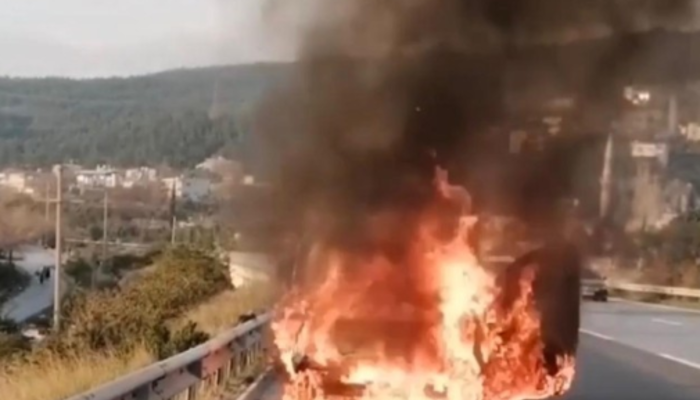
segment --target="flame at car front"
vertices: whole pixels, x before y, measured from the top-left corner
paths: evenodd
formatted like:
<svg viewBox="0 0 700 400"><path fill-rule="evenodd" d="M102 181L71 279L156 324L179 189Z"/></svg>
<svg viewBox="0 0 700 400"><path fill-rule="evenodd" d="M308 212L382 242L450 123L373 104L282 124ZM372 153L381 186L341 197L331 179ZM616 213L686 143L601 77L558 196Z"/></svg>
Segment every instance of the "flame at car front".
<svg viewBox="0 0 700 400"><path fill-rule="evenodd" d="M574 356L559 356L554 373L545 366L540 317L535 305L533 292L534 268L528 269L520 278L514 301L502 302L505 290L499 286L495 273L481 265L466 240L477 217L462 214L458 218L456 232L449 240L438 239L439 218L429 209L421 214L421 226L412 237L408 255L399 262L381 254L361 255L318 243L306 266L317 274L288 295L280 305L273 326L276 347L290 377L284 389L287 400L322 400L332 395L331 385L348 385L362 388L354 396L370 400L400 399L417 400L440 397L450 400L504 400L539 399L566 392L572 383L574 372ZM438 173L435 186L436 198L446 200L460 192L448 184L445 173ZM294 358L302 354L310 367L300 368Z"/></svg>

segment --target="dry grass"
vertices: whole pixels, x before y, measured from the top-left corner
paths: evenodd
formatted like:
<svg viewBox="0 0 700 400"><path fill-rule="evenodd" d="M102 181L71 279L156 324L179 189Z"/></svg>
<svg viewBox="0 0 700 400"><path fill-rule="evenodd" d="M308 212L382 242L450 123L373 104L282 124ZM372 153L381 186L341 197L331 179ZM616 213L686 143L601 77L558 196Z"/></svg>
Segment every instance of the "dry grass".
<svg viewBox="0 0 700 400"><path fill-rule="evenodd" d="M187 313L182 320L183 322L190 321L196 322L200 329L212 335L215 335L235 325L239 316L247 312L268 309L274 298L274 288L270 285L261 283L256 284L233 291L226 291L216 296L211 300L195 308Z"/></svg>
<svg viewBox="0 0 700 400"><path fill-rule="evenodd" d="M673 286L695 288L700 287L700 267L693 262L688 262L673 264L666 262L657 260L650 262L644 266L642 271L637 278L636 281L640 283L665 286Z"/></svg>
<svg viewBox="0 0 700 400"><path fill-rule="evenodd" d="M127 355L107 354L86 354L71 357L61 358L48 354L42 354L35 363L20 365L11 372L0 373L0 391L3 399L26 400L47 400L62 399L86 390L152 363L155 359L142 347Z"/></svg>
<svg viewBox="0 0 700 400"><path fill-rule="evenodd" d="M34 362L24 362L0 372L0 398L16 400L58 400L98 386L156 361L143 345L128 354L89 353L76 355L71 357L58 357L50 353L44 352L33 355ZM183 316L182 323L188 320L196 321L203 330L211 334L216 334L235 324L238 316L253 309L261 309L270 304L271 292L263 284L234 291L228 291L218 295Z"/></svg>

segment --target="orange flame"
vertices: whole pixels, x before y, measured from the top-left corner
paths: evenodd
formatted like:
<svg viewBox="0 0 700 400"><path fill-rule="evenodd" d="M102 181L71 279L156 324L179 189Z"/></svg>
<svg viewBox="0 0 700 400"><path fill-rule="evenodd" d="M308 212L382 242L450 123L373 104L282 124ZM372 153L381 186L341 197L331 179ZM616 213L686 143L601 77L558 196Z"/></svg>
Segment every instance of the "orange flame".
<svg viewBox="0 0 700 400"><path fill-rule="evenodd" d="M559 356L557 371L550 375L545 367L539 315L534 305L532 283L536 272L531 268L521 276L517 299L506 308L499 300L504 291L498 287L495 273L479 263L466 238L477 218L473 216L460 216L457 235L446 243L434 238L435 218L426 210L424 221L411 246L411 254L401 266L380 255L366 258L318 245L307 266L319 271L317 279L292 293L281 303L272 326L280 358L291 378L285 387L285 400L322 400L334 396L340 387L358 389L353 397L374 400L393 398L404 400L423 400L440 397L450 400L511 400L538 399L567 392L574 377L574 359L568 356ZM438 171L435 190L444 199L463 197L464 192L448 184L446 173ZM312 367L299 370L296 365L301 354Z"/></svg>

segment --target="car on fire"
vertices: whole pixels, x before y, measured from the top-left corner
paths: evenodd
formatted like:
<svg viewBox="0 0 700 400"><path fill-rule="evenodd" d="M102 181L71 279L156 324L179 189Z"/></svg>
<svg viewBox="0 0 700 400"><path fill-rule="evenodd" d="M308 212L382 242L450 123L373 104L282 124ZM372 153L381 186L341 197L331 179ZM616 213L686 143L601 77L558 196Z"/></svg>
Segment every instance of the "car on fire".
<svg viewBox="0 0 700 400"><path fill-rule="evenodd" d="M521 279L528 269L535 265L536 275L533 284L535 306L539 312L543 345L541 357L546 375L554 379L560 375L564 366L560 361L566 357L574 360L578 344L581 291L580 279L581 261L576 251L567 242L543 244L515 257L509 256L494 256L485 258L484 263L490 263L497 271L498 279L505 295L497 301L505 309L516 307ZM347 368L372 355L351 348L341 349L342 357L339 363L321 363L304 354L298 353L290 360L293 367L293 375L311 371L314 382L313 389L297 380L293 387L295 391L299 390L295 397L306 400L325 399L351 399L370 398L371 389L361 381L346 380ZM375 320L360 321L347 318L342 319L344 328L338 330L354 338L349 341L366 342L361 337L375 331L396 332L395 341L401 341L401 332L418 331L420 321L412 320L410 311L395 310L392 318ZM449 397L447 392L438 386L426 385L423 389L422 399L444 399ZM306 315L296 315L296 319L303 325ZM279 365L281 372L290 373L290 368ZM320 391L322 395L305 393Z"/></svg>
<svg viewBox="0 0 700 400"><path fill-rule="evenodd" d="M483 391L484 398L495 399L507 394L524 398L542 398L565 393L572 381L579 336L580 319L582 255L569 233L548 232L543 234L525 228L519 238L505 238L504 232L512 233L513 218L505 218L505 223L490 224L487 218L471 214L471 200L468 194L445 184L438 184L440 199L424 220L437 223L417 232L433 232L428 246L415 253L405 252L415 258L399 258L398 264L385 256L374 264L365 259L357 265L357 254L327 248L318 242L301 254L317 260L309 265L338 265L338 257L353 266L344 276L340 272L322 277L313 269L313 282L324 282L298 290L299 298L289 297L291 307L282 306L280 316L272 323L280 368L289 379L284 389L295 392L291 397L299 400L381 398L416 396L425 399L451 398L463 390L453 385L467 385L470 394ZM418 297L404 297L411 292ZM427 255L421 251L431 248Z"/></svg>

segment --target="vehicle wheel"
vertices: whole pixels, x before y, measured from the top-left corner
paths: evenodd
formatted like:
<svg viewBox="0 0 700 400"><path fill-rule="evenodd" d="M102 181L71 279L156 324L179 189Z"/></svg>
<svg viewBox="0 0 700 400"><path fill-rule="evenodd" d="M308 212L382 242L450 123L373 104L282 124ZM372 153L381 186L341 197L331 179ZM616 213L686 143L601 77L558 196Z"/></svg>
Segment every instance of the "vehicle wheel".
<svg viewBox="0 0 700 400"><path fill-rule="evenodd" d="M541 315L542 330L545 347L543 351L549 373L554 375L558 369L556 361L559 356L569 355L574 356L577 350L580 324L580 307L581 303L580 280L581 259L575 247L567 243L552 243L519 257L508 267L506 283L510 288L506 290L512 292L518 289L511 287L526 266L535 265L537 270L534 286L536 305Z"/></svg>

